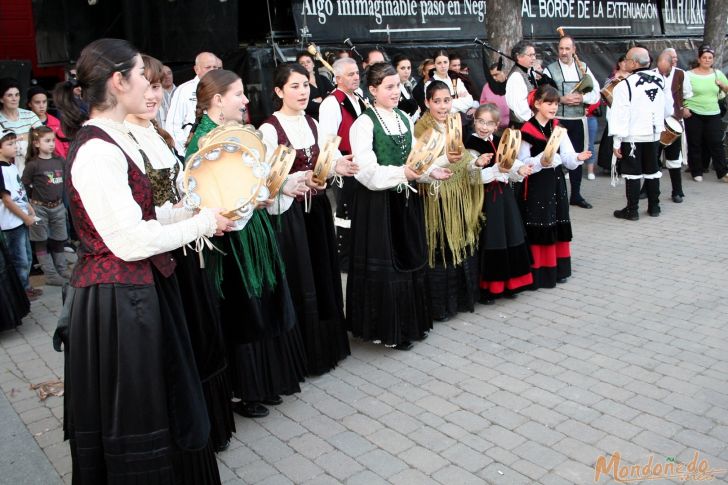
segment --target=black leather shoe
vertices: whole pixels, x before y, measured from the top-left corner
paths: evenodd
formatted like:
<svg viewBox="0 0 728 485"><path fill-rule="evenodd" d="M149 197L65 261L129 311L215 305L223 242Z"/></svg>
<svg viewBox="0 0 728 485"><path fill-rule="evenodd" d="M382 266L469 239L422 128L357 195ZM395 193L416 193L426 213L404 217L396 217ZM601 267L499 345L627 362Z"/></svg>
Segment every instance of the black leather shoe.
<svg viewBox="0 0 728 485"><path fill-rule="evenodd" d="M672 197L672 201L675 203L682 203L683 201L683 196L679 195L673 195Z"/></svg>
<svg viewBox="0 0 728 485"><path fill-rule="evenodd" d="M627 220L633 221L637 221L640 217L636 211L630 211L626 209L617 210L613 212L614 217Z"/></svg>
<svg viewBox="0 0 728 485"><path fill-rule="evenodd" d="M659 206L651 208L648 209L648 214L652 217L659 217L661 210Z"/></svg>
<svg viewBox="0 0 728 485"><path fill-rule="evenodd" d="M562 284L567 282L567 278L565 277L563 278L558 278L556 281L557 284Z"/></svg>
<svg viewBox="0 0 728 485"><path fill-rule="evenodd" d="M434 320L438 322L445 322L451 319L450 315L444 314L446 315L442 315L434 316L433 319Z"/></svg>
<svg viewBox="0 0 728 485"><path fill-rule="evenodd" d="M584 199L581 199L583 200L570 202L570 205L577 206L586 209L590 209L594 207L588 202Z"/></svg>
<svg viewBox="0 0 728 485"><path fill-rule="evenodd" d="M648 196L647 192L640 192L639 198L640 200L644 200L648 198Z"/></svg>
<svg viewBox="0 0 728 485"><path fill-rule="evenodd" d="M277 395L275 396L268 397L262 400L262 404L267 405L273 406L280 405L283 401L281 397Z"/></svg>
<svg viewBox="0 0 728 485"><path fill-rule="evenodd" d="M233 404L233 408L234 412L242 416L249 418L260 418L265 417L269 415L269 411L266 407L261 404L257 402L245 402L241 401Z"/></svg>
<svg viewBox="0 0 728 485"><path fill-rule="evenodd" d="M515 293L504 293L503 297L507 299L515 299L519 296Z"/></svg>
<svg viewBox="0 0 728 485"><path fill-rule="evenodd" d="M228 449L230 445L230 440L229 440L222 444L223 445L216 446L214 451L217 453L223 452L224 451Z"/></svg>
<svg viewBox="0 0 728 485"><path fill-rule="evenodd" d="M485 305L491 305L495 304L495 300L493 298L487 297L482 297L479 299L479 303Z"/></svg>
<svg viewBox="0 0 728 485"><path fill-rule="evenodd" d="M412 342L408 341L404 341L399 344L397 344L394 348L398 350L404 351L408 351L412 349L414 345L413 344Z"/></svg>

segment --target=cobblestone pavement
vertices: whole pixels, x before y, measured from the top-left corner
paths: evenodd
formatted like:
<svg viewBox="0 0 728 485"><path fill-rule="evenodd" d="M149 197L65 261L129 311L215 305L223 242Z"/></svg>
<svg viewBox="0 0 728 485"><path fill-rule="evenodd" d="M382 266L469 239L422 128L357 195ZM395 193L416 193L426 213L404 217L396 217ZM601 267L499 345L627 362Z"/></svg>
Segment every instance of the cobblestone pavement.
<svg viewBox="0 0 728 485"><path fill-rule="evenodd" d="M663 195L662 217L652 219L645 214L646 202L642 201L640 222L614 220L612 211L624 205L623 186L613 190L606 176L584 182L582 192L596 207L592 210L573 208L573 277L555 289L530 292L437 325L429 338L407 353L352 341L352 355L330 374L306 381L300 394L288 397L263 420L237 419L238 431L229 450L219 455L220 470L225 483L264 484L447 484L593 483L597 456L618 451L625 463L643 464L652 453L656 464L670 457L687 463L697 450L712 468L728 469L728 330L725 293L728 286L728 223L725 210L728 186L708 175L701 185L685 177L685 203L676 205ZM59 291L49 288L20 328L0 335L0 387L61 477L70 484L69 446L61 440L62 401L56 397L41 403L27 385L62 376L62 356L51 349L50 337L59 307ZM663 177L663 190L669 196L669 178ZM725 472L715 482L728 483Z"/></svg>

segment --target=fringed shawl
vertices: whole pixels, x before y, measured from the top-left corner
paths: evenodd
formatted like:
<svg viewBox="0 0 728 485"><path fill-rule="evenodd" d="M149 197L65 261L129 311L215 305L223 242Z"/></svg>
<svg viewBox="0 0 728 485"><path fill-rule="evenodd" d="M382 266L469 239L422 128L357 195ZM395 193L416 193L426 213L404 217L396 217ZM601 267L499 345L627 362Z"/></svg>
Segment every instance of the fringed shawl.
<svg viewBox="0 0 728 485"><path fill-rule="evenodd" d="M481 223L483 223L482 212L484 193L478 173L469 171L469 166L474 157L464 148L460 162L446 166L454 173L449 179L440 183L439 189L433 190L432 184L420 184L418 189L424 200L425 224L428 249L428 264L433 268L438 253L445 267L450 263L458 265L468 256L472 255L477 247ZM419 137L428 127L443 131L443 127L439 125L428 111L415 125L415 136ZM447 260L447 254L452 254L452 261Z"/></svg>

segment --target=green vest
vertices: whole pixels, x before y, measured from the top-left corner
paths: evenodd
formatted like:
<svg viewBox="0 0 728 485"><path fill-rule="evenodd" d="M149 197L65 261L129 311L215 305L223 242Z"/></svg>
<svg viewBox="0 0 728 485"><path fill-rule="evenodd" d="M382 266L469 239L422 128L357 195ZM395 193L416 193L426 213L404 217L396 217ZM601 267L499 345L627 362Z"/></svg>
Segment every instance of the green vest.
<svg viewBox="0 0 728 485"><path fill-rule="evenodd" d="M561 96L568 94L580 81L565 81L559 60L557 60L549 65L547 68L558 88L557 88ZM563 104L559 104L557 115L558 118L580 118L584 117L586 113L584 103L574 106L568 106ZM582 78L580 69L577 65L577 73L580 75L579 80ZM581 62L581 66L586 70L586 65Z"/></svg>
<svg viewBox="0 0 728 485"><path fill-rule="evenodd" d="M403 137L404 141L403 146L397 143L398 135L388 135L380 122L378 117L371 107L362 113L369 116L373 124L373 150L377 157L378 164L384 166L402 166L406 161L411 150L412 140L414 133L405 133ZM405 127L409 127L406 115L400 110L395 108L394 111L400 118Z"/></svg>

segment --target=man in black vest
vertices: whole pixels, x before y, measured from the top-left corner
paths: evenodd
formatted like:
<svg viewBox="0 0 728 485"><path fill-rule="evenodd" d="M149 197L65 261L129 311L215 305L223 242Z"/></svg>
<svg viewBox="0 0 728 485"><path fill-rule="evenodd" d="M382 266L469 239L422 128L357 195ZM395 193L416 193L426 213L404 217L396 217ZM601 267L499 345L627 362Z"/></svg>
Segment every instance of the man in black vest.
<svg viewBox="0 0 728 485"><path fill-rule="evenodd" d="M566 128L570 140L577 153L583 151L588 145L588 128L586 116L586 106L599 102L599 84L585 63L581 62L577 65L575 58L575 42L570 36L563 36L560 40L558 46L559 59L548 65L543 74L553 80L561 96L557 116L560 125ZM582 164L575 169L569 171L569 178L571 189L570 204L588 209L593 206L583 198L580 192L582 177ZM589 76L592 84L592 90L574 89L585 76Z"/></svg>
<svg viewBox="0 0 728 485"><path fill-rule="evenodd" d="M512 48L511 57L517 61L510 72L506 84L506 102L509 108L511 127L519 128L534 115L530 109L527 98L529 91L536 88L537 84L532 69L533 64L536 58L535 48L531 42L526 40L521 40Z"/></svg>

